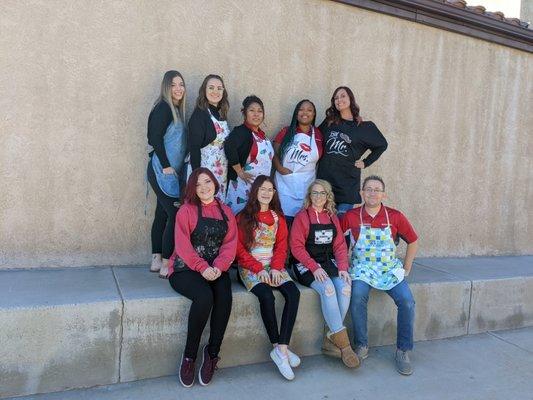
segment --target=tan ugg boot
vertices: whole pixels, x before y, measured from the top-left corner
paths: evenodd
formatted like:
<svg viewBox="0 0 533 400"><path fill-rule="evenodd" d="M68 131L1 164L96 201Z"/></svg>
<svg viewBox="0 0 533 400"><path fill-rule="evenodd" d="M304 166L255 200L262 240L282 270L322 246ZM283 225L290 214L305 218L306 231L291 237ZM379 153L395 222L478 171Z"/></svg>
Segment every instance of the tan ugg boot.
<svg viewBox="0 0 533 400"><path fill-rule="evenodd" d="M321 349L323 354L329 356L336 358L341 358L341 352L339 348L335 346L329 338L330 335L331 337L331 333L326 327L324 330L324 337L322 347Z"/></svg>
<svg viewBox="0 0 533 400"><path fill-rule="evenodd" d="M341 353L341 357L343 362L347 367L352 368L356 368L360 366L360 362L358 357L351 347L346 327L344 329L336 333L329 335L329 339L333 342L334 345L340 349Z"/></svg>

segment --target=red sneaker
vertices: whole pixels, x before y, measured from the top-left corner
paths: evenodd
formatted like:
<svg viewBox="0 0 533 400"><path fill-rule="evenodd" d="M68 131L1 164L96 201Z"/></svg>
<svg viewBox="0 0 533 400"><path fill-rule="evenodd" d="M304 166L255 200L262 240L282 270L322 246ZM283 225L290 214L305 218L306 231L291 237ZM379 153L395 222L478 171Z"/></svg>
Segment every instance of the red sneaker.
<svg viewBox="0 0 533 400"><path fill-rule="evenodd" d="M213 377L215 370L218 369L216 365L220 359L219 357L211 358L209 354L207 348L206 344L203 349L203 353L202 364L198 373L199 381L201 385L206 386L210 383Z"/></svg>
<svg viewBox="0 0 533 400"><path fill-rule="evenodd" d="M181 384L185 387L191 387L194 382L194 367L195 362L193 359L182 356L181 364L180 366L179 377Z"/></svg>

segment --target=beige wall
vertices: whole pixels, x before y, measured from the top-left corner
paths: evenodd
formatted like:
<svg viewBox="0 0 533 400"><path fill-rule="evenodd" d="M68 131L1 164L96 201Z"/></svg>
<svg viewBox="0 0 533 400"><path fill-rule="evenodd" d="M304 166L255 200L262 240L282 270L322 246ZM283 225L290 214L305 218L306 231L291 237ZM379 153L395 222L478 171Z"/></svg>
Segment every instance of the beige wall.
<svg viewBox="0 0 533 400"><path fill-rule="evenodd" d="M203 75L214 72L225 76L232 107L230 124L239 124L239 103L251 91L264 99L270 136L288 122L294 103L307 96L316 102L321 120L333 88L343 83L353 87L365 119L373 120L389 140L389 150L366 173L382 173L388 184L391 205L402 209L420 233L421 255L440 256L533 253L533 146L531 138L532 56L528 53L330 1L309 0L225 1L39 1L1 0L0 5L0 182L0 268L147 263L150 251L149 231L155 198L152 192L145 201L146 120L164 70L179 69L188 83L189 113Z"/></svg>

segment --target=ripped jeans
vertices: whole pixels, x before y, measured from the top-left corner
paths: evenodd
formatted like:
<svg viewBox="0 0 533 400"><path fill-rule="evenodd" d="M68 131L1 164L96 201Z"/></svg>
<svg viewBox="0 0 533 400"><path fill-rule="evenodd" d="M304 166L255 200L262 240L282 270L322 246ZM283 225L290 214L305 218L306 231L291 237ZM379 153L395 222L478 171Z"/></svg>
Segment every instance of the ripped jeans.
<svg viewBox="0 0 533 400"><path fill-rule="evenodd" d="M330 332L335 333L341 331L344 327L343 322L349 308L351 295L351 284L348 284L339 277L332 277L334 278L329 278L324 282L320 282L315 280L311 283L311 287L320 295L321 305L323 315Z"/></svg>

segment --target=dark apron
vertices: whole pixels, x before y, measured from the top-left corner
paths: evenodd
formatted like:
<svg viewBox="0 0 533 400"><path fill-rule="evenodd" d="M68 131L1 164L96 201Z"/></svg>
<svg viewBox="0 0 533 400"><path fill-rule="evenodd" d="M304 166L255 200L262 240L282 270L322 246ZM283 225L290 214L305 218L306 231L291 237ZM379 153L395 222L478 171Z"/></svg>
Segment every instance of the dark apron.
<svg viewBox="0 0 533 400"><path fill-rule="evenodd" d="M222 209L219 200L215 199L223 219L221 220L214 218L203 217L201 205L198 205L198 219L197 224L190 237L191 243L193 247L200 257L204 259L211 267L218 254L228 229L228 218ZM181 272L189 268L180 257L176 257L174 264L174 272Z"/></svg>
<svg viewBox="0 0 533 400"><path fill-rule="evenodd" d="M307 237L305 246L306 250L315 261L325 270L329 277L338 277L338 271L334 258L333 243L337 233L337 229L332 221L327 224L312 223L309 214L309 208L306 212L310 222L309 233ZM315 279L313 273L302 264L297 262L294 267L294 273L298 281L302 284L309 287Z"/></svg>

